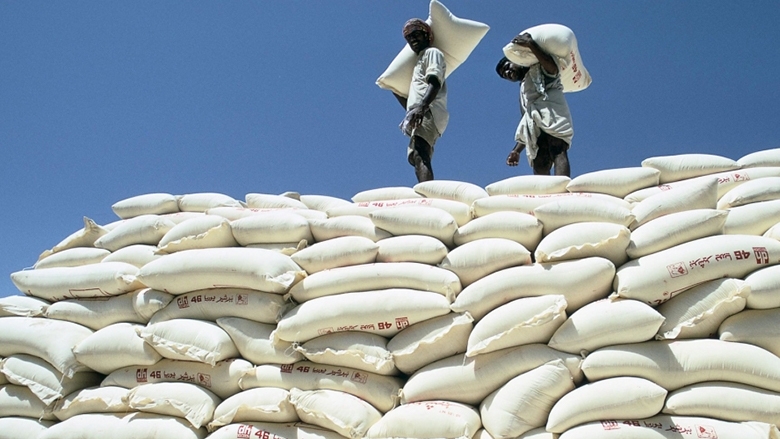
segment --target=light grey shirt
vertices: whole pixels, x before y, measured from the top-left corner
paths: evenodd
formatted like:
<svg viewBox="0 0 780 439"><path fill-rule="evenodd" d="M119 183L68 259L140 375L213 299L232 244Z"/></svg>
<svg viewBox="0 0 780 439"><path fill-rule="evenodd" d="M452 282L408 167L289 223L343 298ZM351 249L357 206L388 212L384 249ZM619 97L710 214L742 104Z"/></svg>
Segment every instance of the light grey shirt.
<svg viewBox="0 0 780 439"><path fill-rule="evenodd" d="M434 76L439 80L441 88L433 102L431 103L430 108L433 117L434 123L440 135L445 131L449 120L449 114L447 110L447 88L445 80L446 70L446 65L443 53L438 49L434 47L429 47L419 55L413 73L407 100L407 111L415 106L419 106L429 85L427 81L427 77Z"/></svg>

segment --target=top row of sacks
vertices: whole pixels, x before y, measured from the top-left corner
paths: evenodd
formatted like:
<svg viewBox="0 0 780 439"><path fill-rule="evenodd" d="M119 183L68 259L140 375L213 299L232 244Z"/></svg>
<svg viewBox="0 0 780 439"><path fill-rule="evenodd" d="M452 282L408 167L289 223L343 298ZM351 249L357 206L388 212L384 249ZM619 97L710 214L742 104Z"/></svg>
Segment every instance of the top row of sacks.
<svg viewBox="0 0 780 439"><path fill-rule="evenodd" d="M716 176L720 180L719 197L737 185L746 181L768 177L780 177L780 147L751 153L737 160L709 154L687 154L653 157L643 160L640 167L617 168L591 172L572 178L564 176L516 176L492 183L483 188L470 183L438 180L420 183L412 187L390 187L367 190L354 195L350 201L359 204L380 201L432 198L457 201L470 205L478 199L498 195L538 195L581 192L605 194L624 199L630 203L636 203L652 195L673 187L677 184L686 184L697 177ZM281 196L252 193L247 194L244 202L220 193L202 193L179 195L160 193L147 194L129 198L115 203L111 208L120 219L127 219L146 214L162 215L183 212L203 212L214 207L234 207L256 209L269 209L288 208L324 211L353 203L339 198L321 195L305 195L289 192ZM718 208L731 207L724 204Z"/></svg>

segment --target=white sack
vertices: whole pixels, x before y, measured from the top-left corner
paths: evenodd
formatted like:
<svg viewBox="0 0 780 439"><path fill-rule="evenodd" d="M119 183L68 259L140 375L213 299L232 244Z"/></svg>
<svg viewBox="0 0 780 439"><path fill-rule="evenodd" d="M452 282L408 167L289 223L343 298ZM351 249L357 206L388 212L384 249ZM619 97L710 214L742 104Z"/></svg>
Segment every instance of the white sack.
<svg viewBox="0 0 780 439"><path fill-rule="evenodd" d="M566 319L566 299L561 295L542 296L521 298L500 306L490 312L477 323L469 336L468 345L466 356L470 357L510 347L536 343L547 343L555 332Z"/></svg>
<svg viewBox="0 0 780 439"><path fill-rule="evenodd" d="M161 415L173 416L187 419L194 428L200 428L212 420L215 408L221 401L215 394L204 388L194 384L170 382L154 383L136 387L130 390L125 398L129 407L134 410Z"/></svg>
<svg viewBox="0 0 780 439"><path fill-rule="evenodd" d="M780 307L780 266L776 266L762 267L743 278L750 287L751 292L747 298L746 307L752 309L763 309L776 308Z"/></svg>
<svg viewBox="0 0 780 439"><path fill-rule="evenodd" d="M724 196L727 192L748 181L770 177L776 177L780 176L780 167L760 167L756 168L748 168L703 175L672 182L665 183L654 187L650 187L632 192L623 198L630 203L636 203L650 196L669 190L692 184L698 183L715 178L717 181L717 186L718 198Z"/></svg>
<svg viewBox="0 0 780 439"><path fill-rule="evenodd" d="M166 233L173 228L176 224L169 219L156 215L142 215L126 220L124 220L114 228L106 234L97 239L94 243L95 247L107 249L111 251L115 251L121 248L136 244L140 244L157 245Z"/></svg>
<svg viewBox="0 0 780 439"><path fill-rule="evenodd" d="M205 214L221 216L231 221L259 214L262 215L271 212L277 212L282 210L294 213L302 216L308 219L322 219L327 218L327 213L320 211L307 208L309 207L297 208L252 208L224 206L212 208L207 210Z"/></svg>
<svg viewBox="0 0 780 439"><path fill-rule="evenodd" d="M357 193L350 199L355 203L389 200L393 200L415 198L423 198L423 196L412 188L403 186L395 186L393 187L384 187L365 190Z"/></svg>
<svg viewBox="0 0 780 439"><path fill-rule="evenodd" d="M271 208L282 209L307 209L308 207L302 202L300 200L281 195L254 193L249 193L244 196L248 208L267 209Z"/></svg>
<svg viewBox="0 0 780 439"><path fill-rule="evenodd" d="M256 214L231 222L232 234L239 245L246 246L252 244L297 242L304 240L311 243L313 239L308 220L303 216L288 210L280 210Z"/></svg>
<svg viewBox="0 0 780 439"><path fill-rule="evenodd" d="M220 248L187 250L165 256L142 267L138 274L140 281L147 286L174 294L180 294L193 291L212 288L245 288L274 293L283 293L304 276L303 270L287 256L270 250L243 248Z"/></svg>
<svg viewBox="0 0 780 439"><path fill-rule="evenodd" d="M722 234L725 223L729 212L724 210L704 209L693 209L665 215L649 221L632 230L627 251L628 256L634 259L669 248L682 243L709 236Z"/></svg>
<svg viewBox="0 0 780 439"><path fill-rule="evenodd" d="M474 407L454 402L432 400L407 404L395 408L387 413L377 422L373 425L366 435L366 439L403 438L436 439L449 439L472 438L482 426L478 411Z"/></svg>
<svg viewBox="0 0 780 439"><path fill-rule="evenodd" d="M219 361L226 359L238 357L239 353L235 345L226 332L214 323L210 322L192 319L178 319L156 323L135 329L138 335L164 357L170 359L202 362L213 366Z"/></svg>
<svg viewBox="0 0 780 439"><path fill-rule="evenodd" d="M694 416L708 416L727 421L754 421L777 425L780 424L780 394L746 385L718 381L689 385L670 393L667 398L662 413L671 415Z"/></svg>
<svg viewBox="0 0 780 439"><path fill-rule="evenodd" d="M382 418L382 413L368 403L359 398L348 393L328 389L306 391L294 388L290 392L290 399L301 421L329 429L349 438L363 438L370 427Z"/></svg>
<svg viewBox="0 0 780 439"><path fill-rule="evenodd" d="M387 412L397 404L399 392L403 383L401 378L375 374L355 369L319 364L307 361L302 361L294 364L284 365L262 365L255 367L254 372L245 374L240 381L240 385L243 390L259 387L277 387L287 389L297 388L303 390L313 390L322 389L342 391L363 399L382 412Z"/></svg>
<svg viewBox="0 0 780 439"><path fill-rule="evenodd" d="M139 195L124 199L113 204L111 207L114 213L121 219L126 219L142 215L149 214L159 215L179 212L178 202L176 196L166 193L149 193L147 194Z"/></svg>
<svg viewBox="0 0 780 439"><path fill-rule="evenodd" d="M54 415L61 421L65 420L77 415L91 413L126 413L132 410L124 399L129 391L129 389L115 386L106 386L104 387L95 387L87 388L76 391L57 401L53 409Z"/></svg>
<svg viewBox="0 0 780 439"><path fill-rule="evenodd" d="M559 399L575 388L571 375L561 360L555 360L519 375L511 380L484 399L480 405L480 412L483 425L493 439L509 439L516 438L522 434L545 425L550 411Z"/></svg>
<svg viewBox="0 0 780 439"><path fill-rule="evenodd" d="M773 425L757 423L735 423L718 420L711 417L696 417L660 415L640 420L632 419L615 419L590 422L573 428L562 434L558 439L700 439L707 437L721 439L775 439L778 433L777 428Z"/></svg>
<svg viewBox="0 0 780 439"><path fill-rule="evenodd" d="M121 248L110 254L105 257L101 262L122 262L130 264L140 268L147 263L164 256L156 253L158 248L154 245L137 244Z"/></svg>
<svg viewBox="0 0 780 439"><path fill-rule="evenodd" d="M37 357L24 354L19 354L3 359L0 363L0 372L5 375L11 384L27 386L45 405L49 406L59 399L77 390L98 385L102 379L102 375L92 372L79 372L70 377L66 377L47 362Z"/></svg>
<svg viewBox="0 0 780 439"><path fill-rule="evenodd" d="M586 384L573 390L565 395L553 406L546 424L546 430L555 433L561 433L575 426L588 422L616 418L639 419L647 418L660 413L667 393L665 389L646 379L634 377L617 377Z"/></svg>
<svg viewBox="0 0 780 439"><path fill-rule="evenodd" d="M302 202L310 209L326 212L330 209L340 206L351 205L352 203L346 200L340 198L324 195L300 195L300 201Z"/></svg>
<svg viewBox="0 0 780 439"><path fill-rule="evenodd" d="M289 438L302 439L344 439L344 436L330 430L302 423L282 423L260 422L246 422L242 423L236 423L224 426L209 435L209 439L263 438L274 439L285 439Z"/></svg>
<svg viewBox="0 0 780 439"><path fill-rule="evenodd" d="M309 360L315 363L346 367L363 370L382 375L398 375L391 352L387 348L388 340L382 336L358 331L350 331L327 334L320 336L300 345L295 344L294 349Z"/></svg>
<svg viewBox="0 0 780 439"><path fill-rule="evenodd" d="M111 262L72 267L61 267L18 271L11 274L11 279L17 288L24 293L50 301L55 301L67 298L113 296L123 294L143 287L138 278L139 269L129 264L120 262Z"/></svg>
<svg viewBox="0 0 780 439"><path fill-rule="evenodd" d="M225 218L215 215L203 215L182 222L173 226L170 230L163 235L158 244L160 253L172 253L183 250L203 248L233 247L238 245L233 236L230 222Z"/></svg>
<svg viewBox="0 0 780 439"><path fill-rule="evenodd" d="M632 208L632 212L635 216L635 221L630 228L635 229L652 220L670 214L695 209L715 209L717 202L717 179L712 178L689 184L653 195L639 202Z"/></svg>
<svg viewBox="0 0 780 439"><path fill-rule="evenodd" d="M40 435L37 439L103 439L107 438L121 439L159 438L194 439L203 439L207 436L205 429L194 429L189 422L181 418L144 413L118 414L83 414L75 416L52 426Z"/></svg>
<svg viewBox="0 0 780 439"><path fill-rule="evenodd" d="M780 307L775 309L757 310L746 310L731 316L724 320L718 329L719 340L748 343L760 347L780 357Z"/></svg>
<svg viewBox="0 0 780 439"><path fill-rule="evenodd" d="M405 328L418 322L450 313L450 301L439 293L399 288L350 293L322 297L310 300L295 307L278 322L277 329L274 334L275 338L291 342L304 342L323 334L345 331L363 331L387 337L391 337Z"/></svg>
<svg viewBox="0 0 780 439"><path fill-rule="evenodd" d="M749 153L738 159L737 161L739 165L746 168L753 167L780 166L780 148L773 148Z"/></svg>
<svg viewBox="0 0 780 439"><path fill-rule="evenodd" d="M113 324L122 322L146 324L151 316L169 304L174 297L170 294L147 288L143 288L132 292L110 297L69 299L56 302L49 306L45 313L45 317L52 319L65 320L80 324L94 330L100 329Z"/></svg>
<svg viewBox="0 0 780 439"><path fill-rule="evenodd" d="M214 366L200 362L163 359L151 366L143 366L129 367L117 370L108 375L102 382L100 386L117 386L129 389L149 383L172 382L184 382L196 384L211 391L221 398L226 398L241 391L238 383L241 376L253 369L252 364L245 360L236 358L219 362Z"/></svg>
<svg viewBox="0 0 780 439"><path fill-rule="evenodd" d="M413 189L418 193L427 198L435 198L444 199L461 202L470 205L477 199L488 197L488 193L482 188L472 183L449 180L431 180L420 182L415 185Z"/></svg>
<svg viewBox="0 0 780 439"><path fill-rule="evenodd" d="M621 168L601 170L582 174L572 179L565 188L570 192L593 192L606 194L622 198L635 191L645 188L659 185L660 170L644 167L628 167L626 168Z"/></svg>
<svg viewBox="0 0 780 439"><path fill-rule="evenodd" d="M192 193L183 195L178 197L179 208L181 212L204 212L211 208L225 206L240 207L241 203L232 197L221 193L204 192L202 193Z"/></svg>
<svg viewBox="0 0 780 439"><path fill-rule="evenodd" d="M379 246L371 239L359 236L345 236L317 243L297 252L290 257L292 261L311 274L328 269L352 265L371 263L375 262Z"/></svg>
<svg viewBox="0 0 780 439"><path fill-rule="evenodd" d="M232 288L218 288L190 292L176 296L166 307L156 313L150 321L152 323L176 319L193 319L215 321L222 317L239 317L265 323L274 324L291 305L281 295L246 289Z"/></svg>
<svg viewBox="0 0 780 439"><path fill-rule="evenodd" d="M390 237L377 241L378 249L376 260L378 262L414 262L432 265L438 265L448 253L448 247L438 239L430 236L418 235L408 235L404 236Z"/></svg>
<svg viewBox="0 0 780 439"><path fill-rule="evenodd" d="M0 386L0 420L9 417L25 417L43 420L57 420L51 411L51 407L42 402L27 386L10 384Z"/></svg>
<svg viewBox="0 0 780 439"><path fill-rule="evenodd" d="M533 214L534 209L544 204L562 199L577 198L600 200L611 202L621 207L630 208L631 204L623 199L609 195L594 193L555 193L551 194L520 194L498 195L488 197L477 200L472 204L472 209L475 217L478 218L494 212L505 211L512 211L530 214Z"/></svg>
<svg viewBox="0 0 780 439"><path fill-rule="evenodd" d="M431 0L429 8L429 16L426 21L430 26L435 37L433 45L443 52L446 65L446 76L448 76L464 62L489 30L489 26L483 23L455 16L441 3L437 0ZM383 89L389 90L398 95L406 97L409 91L409 86L417 57L407 43L376 81L377 85Z"/></svg>
<svg viewBox="0 0 780 439"><path fill-rule="evenodd" d="M472 218L470 205L462 202L438 198L423 198L413 198L393 200L383 200L367 202L362 202L338 207L328 210L328 216L335 217L349 215L356 215L370 217L370 214L375 211L401 207L433 207L443 210L451 215L455 220L459 227L469 222Z"/></svg>
<svg viewBox="0 0 780 439"><path fill-rule="evenodd" d="M223 317L215 321L232 339L242 358L250 361L254 364L288 364L303 360L303 355L293 349L293 343L273 339L272 334L277 325L262 323L237 317Z"/></svg>
<svg viewBox="0 0 780 439"><path fill-rule="evenodd" d="M555 176L521 175L507 178L488 184L485 189L490 196L515 194L538 195L544 194L563 193L567 192L566 188L572 179L567 176Z"/></svg>
<svg viewBox="0 0 780 439"><path fill-rule="evenodd" d="M483 318L487 313L501 305L520 298L548 295L563 295L567 303L567 312L571 313L588 303L605 297L610 294L615 273L615 265L605 258L593 257L553 263L539 263L502 270L487 276L465 288L456 298L451 307L454 312L468 312L477 320Z"/></svg>
<svg viewBox="0 0 780 439"><path fill-rule="evenodd" d="M604 222L617 224L627 227L636 219L631 210L607 201L596 199L572 198L564 198L540 206L534 209L533 214L543 225L543 235L547 235L553 231L569 224L587 222Z"/></svg>
<svg viewBox="0 0 780 439"><path fill-rule="evenodd" d="M630 237L630 230L624 225L605 222L583 222L562 226L542 238L534 253L535 261L542 263L547 262L555 262L592 257L601 257L609 260L616 266L623 264L628 258L626 252Z"/></svg>
<svg viewBox="0 0 780 439"><path fill-rule="evenodd" d="M582 61L576 37L571 29L563 25L553 23L538 25L527 29L519 33L529 33L544 52L552 56L559 70L561 81L565 92L574 92L584 90L591 84L592 80ZM503 49L504 55L511 61L522 66L529 66L539 62L537 58L529 48L523 47L510 42Z"/></svg>
<svg viewBox="0 0 780 439"><path fill-rule="evenodd" d="M0 317L18 316L23 317L36 317L43 316L50 305L48 301L34 297L18 295L13 295L0 298Z"/></svg>
<svg viewBox="0 0 780 439"><path fill-rule="evenodd" d="M39 420L37 418L23 417L5 417L0 419L0 439L20 439L35 438L42 433L55 422L51 421Z"/></svg>
<svg viewBox="0 0 780 439"><path fill-rule="evenodd" d="M661 172L659 179L659 183L664 183L673 182L709 174L739 169L740 165L734 160L721 156L709 154L676 154L678 155L660 156L647 158L641 162L641 166L657 169Z"/></svg>
<svg viewBox="0 0 780 439"><path fill-rule="evenodd" d="M93 247L96 240L109 232L91 219L87 217L83 217L84 227L74 232L61 241L52 248L41 253L38 260L39 261L53 254L67 249L79 247Z"/></svg>
<svg viewBox="0 0 780 439"><path fill-rule="evenodd" d="M554 349L575 354L591 352L605 346L626 343L636 343L653 339L664 319L662 315L649 306L639 301L631 300L618 300L603 299L587 304L569 316L551 337L548 345Z"/></svg>
<svg viewBox="0 0 780 439"><path fill-rule="evenodd" d="M135 365L153 365L163 358L154 348L138 336L136 331L142 326L129 323L117 323L102 328L83 340L73 348L73 353L78 361L91 369L104 374L108 374L122 368Z"/></svg>
<svg viewBox="0 0 780 439"><path fill-rule="evenodd" d="M479 239L490 238L500 238L512 240L522 245L528 250L533 251L541 240L543 227L537 218L529 214L517 212L505 211L490 214L475 219L457 229L453 237L454 245L459 246Z"/></svg>
<svg viewBox="0 0 780 439"><path fill-rule="evenodd" d="M580 382L582 377L579 367L581 359L577 356L558 351L541 344L531 344L489 353L468 358L463 355L455 355L427 365L416 371L404 384L401 399L402 403L406 403L440 399L478 405L484 398L516 376L556 359L563 360L573 377L575 384Z"/></svg>
<svg viewBox="0 0 780 439"><path fill-rule="evenodd" d="M288 294L299 304L315 298L350 292L366 291L393 288L405 288L440 293L451 301L462 289L460 280L456 274L446 269L419 263L409 262L398 262L394 263L379 263L355 265L335 268L315 273L305 278L291 288Z"/></svg>
<svg viewBox="0 0 780 439"><path fill-rule="evenodd" d="M759 179L748 181L732 189L719 198L717 205L717 209L726 209L757 202L775 200L780 198L780 177L767 177Z"/></svg>
<svg viewBox="0 0 780 439"><path fill-rule="evenodd" d="M101 261L107 256L112 252L105 249L90 247L77 247L64 250L40 260L34 266L35 269L62 267L74 267L102 262Z"/></svg>
<svg viewBox="0 0 780 439"><path fill-rule="evenodd" d="M375 226L373 222L366 216L354 215L344 215L331 218L313 219L309 219L309 227L315 241L318 242L324 241L345 236L358 236L367 238L375 242L392 236L390 233Z"/></svg>
<svg viewBox="0 0 780 439"><path fill-rule="evenodd" d="M666 319L658 331L657 339L671 339L708 338L717 333L718 329L722 322L730 316L744 310L746 299L750 294L750 287L746 282L736 279L724 278L705 282L689 289L655 308Z"/></svg>
<svg viewBox="0 0 780 439"><path fill-rule="evenodd" d="M710 381L727 381L745 384L771 390L776 392L780 391L780 358L763 349L749 344L709 339L695 339L697 340L657 341L604 347L588 355L582 363L582 371L590 381L622 376L635 376L650 380L670 391L695 383Z"/></svg>
<svg viewBox="0 0 780 439"><path fill-rule="evenodd" d="M396 207L389 209L380 209L370 212L369 216L376 226L387 231L395 236L406 235L422 235L434 237L449 247L454 247L453 236L459 225L451 214L437 207L415 207Z"/></svg>
<svg viewBox="0 0 780 439"><path fill-rule="evenodd" d="M780 218L780 199L775 200L755 202L750 204L730 208L728 216L724 225L724 234L734 235L738 234L759 235L763 235L770 228L776 224Z"/></svg>
<svg viewBox="0 0 780 439"><path fill-rule="evenodd" d="M18 354L26 354L41 358L52 365L65 376L72 377L74 373L87 370L87 368L79 363L73 355L72 348L94 332L83 326L70 322L37 318L17 317L0 317L0 358ZM57 334L56 338L52 338L52 334Z"/></svg>
<svg viewBox="0 0 780 439"><path fill-rule="evenodd" d="M641 300L651 305L656 306L689 288L703 282L724 277L741 278L754 271L780 262L780 242L766 237L743 235L717 235L691 241L630 261L617 269L613 285L616 296Z"/></svg>
<svg viewBox="0 0 780 439"><path fill-rule="evenodd" d="M455 273L464 287L494 272L511 267L531 264L531 254L523 245L511 240L502 238L486 238L466 243L450 251L438 266Z"/></svg>
<svg viewBox="0 0 780 439"><path fill-rule="evenodd" d="M290 400L290 392L285 389L270 387L265 387L246 390L229 397L220 403L215 409L213 419L208 425L209 432L226 425L251 421L280 423L289 422L297 422L299 418Z"/></svg>
<svg viewBox="0 0 780 439"><path fill-rule="evenodd" d="M427 320L408 327L397 334L387 343L387 349L391 351L395 366L404 373L411 374L422 367L435 361L455 355L466 351L468 338L473 326L473 319L469 313L451 313Z"/></svg>

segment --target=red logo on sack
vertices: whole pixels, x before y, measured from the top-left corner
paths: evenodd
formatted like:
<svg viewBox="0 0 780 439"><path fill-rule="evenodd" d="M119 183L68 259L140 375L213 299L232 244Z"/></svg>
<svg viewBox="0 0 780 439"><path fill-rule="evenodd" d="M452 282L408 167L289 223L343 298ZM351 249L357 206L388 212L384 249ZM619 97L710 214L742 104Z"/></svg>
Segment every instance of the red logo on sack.
<svg viewBox="0 0 780 439"><path fill-rule="evenodd" d="M180 309L187 308L189 307L189 305L187 297L181 297L177 298L177 304Z"/></svg>
<svg viewBox="0 0 780 439"><path fill-rule="evenodd" d="M688 271L684 263L678 262L679 263L672 264L667 266L667 270L672 278L683 276L688 274Z"/></svg>
<svg viewBox="0 0 780 439"><path fill-rule="evenodd" d="M717 433L713 427L707 426L697 425L696 428L698 438L707 439L718 439Z"/></svg>
<svg viewBox="0 0 780 439"><path fill-rule="evenodd" d="M763 264L769 264L770 260L768 251L767 251L766 247L753 247L753 251L756 258L756 263L760 265Z"/></svg>

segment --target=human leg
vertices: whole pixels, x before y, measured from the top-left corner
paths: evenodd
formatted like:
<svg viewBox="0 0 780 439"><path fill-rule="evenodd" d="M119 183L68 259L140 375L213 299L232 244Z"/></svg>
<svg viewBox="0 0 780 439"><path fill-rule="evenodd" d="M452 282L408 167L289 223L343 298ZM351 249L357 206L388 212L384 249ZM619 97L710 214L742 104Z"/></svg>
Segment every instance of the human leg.
<svg viewBox="0 0 780 439"><path fill-rule="evenodd" d="M570 167L567 152L569 146L564 140L550 135L542 131L537 141L538 149L537 158L540 158L539 163L539 171L544 173L544 175L549 175L552 168L554 166L554 175L561 175L570 176ZM535 173L537 173L536 166L536 158L534 161Z"/></svg>
<svg viewBox="0 0 780 439"><path fill-rule="evenodd" d="M408 161L415 168L415 172L418 182L428 181L434 179L432 167L431 163L432 149L429 143L421 137L416 135L411 137L410 146L410 150L408 156Z"/></svg>
<svg viewBox="0 0 780 439"><path fill-rule="evenodd" d="M570 164L568 158L567 152L568 151L564 150L554 158L554 171L555 175L567 176L570 177Z"/></svg>

